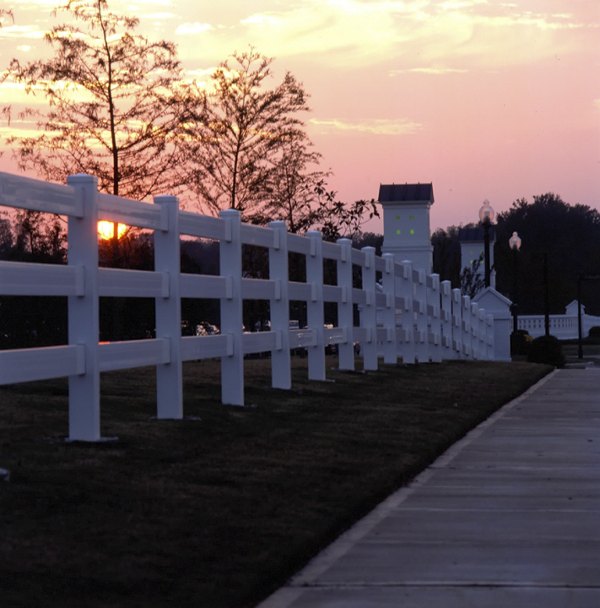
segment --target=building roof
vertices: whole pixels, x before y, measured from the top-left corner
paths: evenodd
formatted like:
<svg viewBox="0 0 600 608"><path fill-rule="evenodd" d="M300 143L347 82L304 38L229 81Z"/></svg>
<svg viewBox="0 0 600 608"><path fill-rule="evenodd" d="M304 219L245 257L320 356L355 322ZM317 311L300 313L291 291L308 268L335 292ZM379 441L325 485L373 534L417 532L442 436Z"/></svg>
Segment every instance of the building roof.
<svg viewBox="0 0 600 608"><path fill-rule="evenodd" d="M410 184L394 184L380 185L378 200L380 202L434 202L433 188L432 183L424 183Z"/></svg>
<svg viewBox="0 0 600 608"><path fill-rule="evenodd" d="M475 226L464 227L460 228L458 232L458 238L459 242L484 242L484 234L483 227L479 225ZM491 225L489 229L489 233L490 241L495 241L495 226Z"/></svg>

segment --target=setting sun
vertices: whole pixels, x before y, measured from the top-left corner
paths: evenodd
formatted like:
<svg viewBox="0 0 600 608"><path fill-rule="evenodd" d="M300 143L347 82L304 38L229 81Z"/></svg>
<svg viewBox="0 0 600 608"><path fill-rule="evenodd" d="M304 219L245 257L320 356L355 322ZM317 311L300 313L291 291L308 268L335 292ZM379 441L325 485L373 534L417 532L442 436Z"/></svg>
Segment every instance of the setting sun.
<svg viewBox="0 0 600 608"><path fill-rule="evenodd" d="M114 230L114 223L107 221L103 220L98 222L98 236L103 240L109 240L113 238ZM125 233L128 227L124 224L118 224L117 234L118 232L118 238L121 238Z"/></svg>

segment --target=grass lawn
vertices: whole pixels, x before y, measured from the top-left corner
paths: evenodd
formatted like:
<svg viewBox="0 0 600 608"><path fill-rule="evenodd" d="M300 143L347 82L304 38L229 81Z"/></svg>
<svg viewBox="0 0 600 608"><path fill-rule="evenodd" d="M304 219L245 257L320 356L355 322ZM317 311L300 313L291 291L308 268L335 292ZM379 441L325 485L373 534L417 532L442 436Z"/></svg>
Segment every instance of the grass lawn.
<svg viewBox="0 0 600 608"><path fill-rule="evenodd" d="M219 405L220 366L213 360L184 366L186 421L155 421L154 374L151 368L108 374L102 376L102 434L119 436L118 442L95 444L67 443L67 386L64 380L17 385L0 389L0 467L11 470L10 482L0 482L0 605L4 608L76 608L250 607L279 586L313 555L394 490L413 477L467 431L548 372L550 367L525 363L454 362L411 366L383 366L380 371L363 374L328 370L332 382L307 382L305 359L295 359L293 391L271 390L269 360L247 360L247 402L254 407L236 408Z"/></svg>

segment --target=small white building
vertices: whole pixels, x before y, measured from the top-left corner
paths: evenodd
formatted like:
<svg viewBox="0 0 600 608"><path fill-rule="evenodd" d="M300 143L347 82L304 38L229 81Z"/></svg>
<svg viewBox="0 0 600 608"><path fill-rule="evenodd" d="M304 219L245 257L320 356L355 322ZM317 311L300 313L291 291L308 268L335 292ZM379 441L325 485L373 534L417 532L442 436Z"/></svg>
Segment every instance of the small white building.
<svg viewBox="0 0 600 608"><path fill-rule="evenodd" d="M461 249L461 272L466 268L473 269L479 259L481 259L477 273L482 281L484 277L484 230L482 225L460 228L458 236ZM492 269L490 277L491 287L495 287L494 253L495 237L495 225L489 227L490 247L490 268Z"/></svg>
<svg viewBox="0 0 600 608"><path fill-rule="evenodd" d="M481 291L475 296L474 301L488 312L493 315L494 323L494 360L499 361L511 361L510 338L512 328L511 301L497 291L492 287L488 287Z"/></svg>
<svg viewBox="0 0 600 608"><path fill-rule="evenodd" d="M383 216L384 239L381 253L392 253L398 262L410 260L414 268L424 270L426 274L432 273L433 249L431 244L429 211L434 199L432 183L418 184L396 184L380 185L378 201L383 207Z"/></svg>

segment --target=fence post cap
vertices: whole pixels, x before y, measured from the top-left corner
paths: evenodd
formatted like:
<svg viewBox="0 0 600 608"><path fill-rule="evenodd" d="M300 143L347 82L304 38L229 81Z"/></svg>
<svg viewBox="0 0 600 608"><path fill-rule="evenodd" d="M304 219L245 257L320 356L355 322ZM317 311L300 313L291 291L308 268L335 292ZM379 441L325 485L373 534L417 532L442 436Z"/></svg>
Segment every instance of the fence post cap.
<svg viewBox="0 0 600 608"><path fill-rule="evenodd" d="M240 211L236 209L225 209L220 211L219 215L224 218L240 218Z"/></svg>
<svg viewBox="0 0 600 608"><path fill-rule="evenodd" d="M98 181L97 177L92 175L84 174L75 174L67 176L67 185L86 184L93 184L97 185Z"/></svg>
<svg viewBox="0 0 600 608"><path fill-rule="evenodd" d="M160 195L152 197L155 204L168 204L179 205L179 200L177 196L171 195Z"/></svg>

